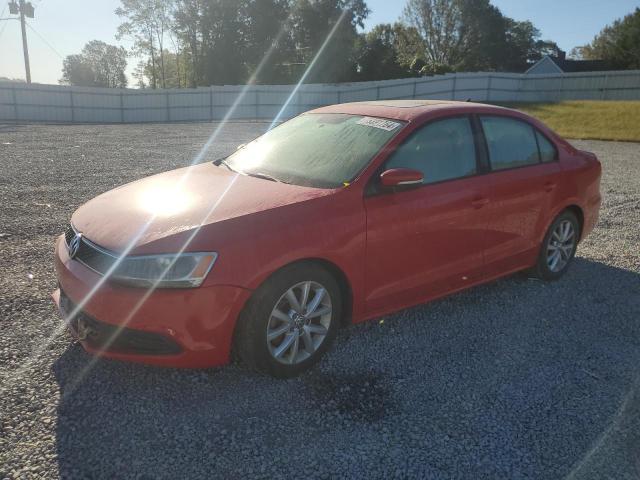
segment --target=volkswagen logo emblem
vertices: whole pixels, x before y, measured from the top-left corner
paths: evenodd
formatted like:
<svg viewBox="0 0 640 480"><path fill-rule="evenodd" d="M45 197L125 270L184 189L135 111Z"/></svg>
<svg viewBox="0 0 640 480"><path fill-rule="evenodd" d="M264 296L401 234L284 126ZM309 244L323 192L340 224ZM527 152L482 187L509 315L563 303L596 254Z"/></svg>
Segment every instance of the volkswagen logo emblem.
<svg viewBox="0 0 640 480"><path fill-rule="evenodd" d="M68 254L70 259L73 259L76 255L77 254L81 244L82 234L80 233L76 233L76 234L69 243L68 248Z"/></svg>

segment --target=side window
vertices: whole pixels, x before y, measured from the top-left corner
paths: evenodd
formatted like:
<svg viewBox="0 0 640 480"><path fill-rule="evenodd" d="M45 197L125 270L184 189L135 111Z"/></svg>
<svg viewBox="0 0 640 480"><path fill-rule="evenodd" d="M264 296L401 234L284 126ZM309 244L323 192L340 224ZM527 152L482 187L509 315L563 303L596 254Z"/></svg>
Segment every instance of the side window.
<svg viewBox="0 0 640 480"><path fill-rule="evenodd" d="M457 117L433 122L423 127L409 137L392 155L386 164L386 168L409 168L423 172L425 184L472 175L477 172L474 139L468 117Z"/></svg>
<svg viewBox="0 0 640 480"><path fill-rule="evenodd" d="M544 162L550 162L556 160L556 150L552 143L543 135L536 130L535 134L537 139L540 153L541 161Z"/></svg>
<svg viewBox="0 0 640 480"><path fill-rule="evenodd" d="M489 152L490 163L492 170L499 170L539 163L539 153L533 127L524 122L502 117L480 116L481 121Z"/></svg>

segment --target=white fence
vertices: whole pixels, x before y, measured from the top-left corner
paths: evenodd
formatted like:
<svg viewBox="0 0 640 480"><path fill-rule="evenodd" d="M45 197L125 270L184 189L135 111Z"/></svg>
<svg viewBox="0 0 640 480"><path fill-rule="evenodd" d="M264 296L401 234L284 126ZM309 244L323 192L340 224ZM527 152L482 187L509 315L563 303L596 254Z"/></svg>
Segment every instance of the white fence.
<svg viewBox="0 0 640 480"><path fill-rule="evenodd" d="M530 75L495 73L462 73L420 78L344 84L315 84L303 85L294 93L294 85L219 86L190 89L143 90L73 87L5 82L0 83L0 122L10 123L31 122L104 123L197 121L213 121L226 119L274 119L279 113L281 118L289 118L302 112L328 104L384 99L440 99L471 100L485 102L549 102L578 99L609 100L640 100L640 71L613 71L570 74Z"/></svg>

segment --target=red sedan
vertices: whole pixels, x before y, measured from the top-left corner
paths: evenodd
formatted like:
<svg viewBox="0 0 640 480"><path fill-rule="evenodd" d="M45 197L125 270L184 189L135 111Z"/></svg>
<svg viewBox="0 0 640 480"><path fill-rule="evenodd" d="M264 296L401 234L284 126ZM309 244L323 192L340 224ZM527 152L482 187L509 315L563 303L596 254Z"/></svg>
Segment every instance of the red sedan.
<svg viewBox="0 0 640 480"><path fill-rule="evenodd" d="M224 159L155 175L109 191L86 203L73 214L68 231L56 241L56 266L60 288L53 295L69 325L87 351L108 357L175 367L208 367L227 363L233 351L251 367L278 377L293 376L313 365L328 348L340 326L375 318L525 269L546 281L562 277L571 263L578 244L597 224L601 166L594 154L576 149L540 122L517 111L482 104L414 100L338 104L308 112L278 126Z"/></svg>

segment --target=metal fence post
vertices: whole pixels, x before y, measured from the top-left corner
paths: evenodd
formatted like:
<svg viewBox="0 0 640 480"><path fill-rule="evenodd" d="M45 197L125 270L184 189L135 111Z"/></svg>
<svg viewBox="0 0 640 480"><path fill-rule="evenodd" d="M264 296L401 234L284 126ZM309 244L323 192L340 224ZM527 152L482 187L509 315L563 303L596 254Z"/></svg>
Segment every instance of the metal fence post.
<svg viewBox="0 0 640 480"><path fill-rule="evenodd" d="M71 115L71 122L74 123L75 121L74 102L73 95L73 91L72 86L69 91L70 95L70 99Z"/></svg>
<svg viewBox="0 0 640 480"><path fill-rule="evenodd" d="M605 100L607 96L607 86L609 74L605 74L604 78L604 82L603 86L601 90L601 100Z"/></svg>
<svg viewBox="0 0 640 480"><path fill-rule="evenodd" d="M380 98L380 88L379 84L376 88L376 100L379 100Z"/></svg>
<svg viewBox="0 0 640 480"><path fill-rule="evenodd" d="M412 95L412 99L416 99L417 87L417 78L414 78L413 88Z"/></svg>
<svg viewBox="0 0 640 480"><path fill-rule="evenodd" d="M120 122L123 123L124 123L124 111L123 92L121 88L119 94L120 114Z"/></svg>
<svg viewBox="0 0 640 480"><path fill-rule="evenodd" d="M525 77L525 75L520 75L518 79L518 86L516 92L515 99L512 99L512 101L522 101L522 89Z"/></svg>
<svg viewBox="0 0 640 480"><path fill-rule="evenodd" d="M260 98L259 95L260 91L257 89L255 91L255 117L253 118L258 119L259 117L259 104L260 106L259 99Z"/></svg>
<svg viewBox="0 0 640 480"><path fill-rule="evenodd" d="M209 88L209 113L210 121L212 121L214 120L213 111L213 88L211 85Z"/></svg>
<svg viewBox="0 0 640 480"><path fill-rule="evenodd" d="M169 122L171 121L170 109L169 102L169 92L165 90L166 113L166 121Z"/></svg>
<svg viewBox="0 0 640 480"><path fill-rule="evenodd" d="M11 85L11 89L13 102L14 110L14 118L17 123L18 121L18 106L15 85Z"/></svg>
<svg viewBox="0 0 640 480"><path fill-rule="evenodd" d="M487 93L486 97L486 101L489 102L490 102L491 98L492 84L492 78L493 78L491 73L488 73Z"/></svg>
<svg viewBox="0 0 640 480"><path fill-rule="evenodd" d="M454 73L453 75L453 79L451 96L451 100L455 100L456 94L456 88L457 78L457 74Z"/></svg>

